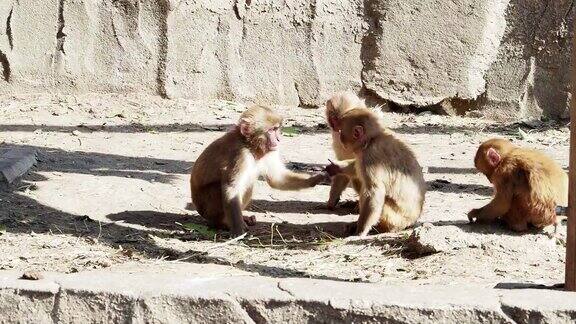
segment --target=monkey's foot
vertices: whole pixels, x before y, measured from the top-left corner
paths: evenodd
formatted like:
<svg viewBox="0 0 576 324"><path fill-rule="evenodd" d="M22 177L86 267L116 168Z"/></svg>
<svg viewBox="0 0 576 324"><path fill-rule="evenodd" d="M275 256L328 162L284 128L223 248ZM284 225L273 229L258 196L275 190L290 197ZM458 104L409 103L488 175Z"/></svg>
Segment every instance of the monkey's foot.
<svg viewBox="0 0 576 324"><path fill-rule="evenodd" d="M326 208L329 210L335 210L336 208L337 203L338 205L338 201L334 202L330 202L330 201L326 204Z"/></svg>
<svg viewBox="0 0 576 324"><path fill-rule="evenodd" d="M359 213L359 202L354 200L347 200L342 203L341 202L341 207L348 209L350 209L355 213Z"/></svg>
<svg viewBox="0 0 576 324"><path fill-rule="evenodd" d="M479 209L473 209L467 214L470 223L474 223L477 220L479 212Z"/></svg>
<svg viewBox="0 0 576 324"><path fill-rule="evenodd" d="M252 216L243 216L244 222L249 226L254 226L256 223L256 218L253 214Z"/></svg>
<svg viewBox="0 0 576 324"><path fill-rule="evenodd" d="M357 226L357 222L353 222L346 225L346 230L345 228L346 233L348 236L352 236L356 235Z"/></svg>

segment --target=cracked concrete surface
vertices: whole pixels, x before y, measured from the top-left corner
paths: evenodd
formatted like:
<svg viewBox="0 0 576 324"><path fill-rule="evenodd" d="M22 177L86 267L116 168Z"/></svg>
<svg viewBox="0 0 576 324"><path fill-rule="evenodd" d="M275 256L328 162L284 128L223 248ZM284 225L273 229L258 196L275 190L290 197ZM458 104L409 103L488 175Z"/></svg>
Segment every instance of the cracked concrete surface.
<svg viewBox="0 0 576 324"><path fill-rule="evenodd" d="M140 268L126 266L113 272L98 270L75 274L50 273L38 281L19 280L16 272L0 271L0 321L9 323L18 321L42 323L81 322L120 322L143 323L192 322L215 323L285 323L288 318L292 322L351 322L374 323L389 321L404 323L442 322L447 323L531 323L535 321L554 323L572 323L576 318L576 294L544 289L493 289L475 286L419 286L347 283L327 280L297 279L277 279L254 276L244 273L223 277L210 275L223 266L174 263L159 273Z"/></svg>

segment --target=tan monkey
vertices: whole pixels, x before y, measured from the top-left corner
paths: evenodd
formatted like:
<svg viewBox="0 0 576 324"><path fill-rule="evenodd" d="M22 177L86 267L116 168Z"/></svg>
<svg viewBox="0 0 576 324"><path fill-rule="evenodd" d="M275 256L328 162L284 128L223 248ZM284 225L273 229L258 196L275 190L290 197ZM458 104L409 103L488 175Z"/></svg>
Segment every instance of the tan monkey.
<svg viewBox="0 0 576 324"><path fill-rule="evenodd" d="M528 230L529 225L539 229L549 225L556 225L557 219L556 206L566 206L568 201L568 177L565 171L553 160L539 151L521 148L514 145L508 140L495 138L484 142L477 151L474 162L477 169L484 174L493 185L495 194L493 200L483 208L470 210L468 217L471 222L491 222L499 218L505 221L512 230L521 232Z"/></svg>
<svg viewBox="0 0 576 324"><path fill-rule="evenodd" d="M340 161L334 165L330 165L326 168L330 175L342 173L352 176L358 176L362 184L359 204L360 212L358 222L349 229L356 235L366 236L374 226L380 232L393 232L402 230L414 224L421 214L423 207L426 189L421 167L411 149L388 129L383 126L378 116L368 109L359 108L350 110L341 116L340 123L340 140L346 149L353 151L355 160Z"/></svg>
<svg viewBox="0 0 576 324"><path fill-rule="evenodd" d="M284 190L296 190L315 186L326 178L325 174L321 173L314 175L295 173L286 168L280 157L279 149L281 118L277 113L267 107L259 106L252 106L243 113L236 127L209 145L199 156L192 169L190 182L193 202L199 214L206 219L212 226L230 230L233 236L239 236L247 231L247 226L255 223L255 217L246 217L242 215L242 211L250 203L253 186L259 176L263 176L269 185L274 188Z"/></svg>
<svg viewBox="0 0 576 324"><path fill-rule="evenodd" d="M339 135L340 120L343 114L352 109L359 108L367 108L364 100L360 99L357 95L350 91L340 92L332 96L326 103L326 108L325 113L328 124L331 130L332 140L332 145L335 155L338 160L346 160L355 158L352 150L343 146L340 140ZM344 174L340 174L333 177L327 206L328 209L334 209L339 202L341 194L350 183L356 192L360 194L361 188L361 183L358 178L349 176Z"/></svg>

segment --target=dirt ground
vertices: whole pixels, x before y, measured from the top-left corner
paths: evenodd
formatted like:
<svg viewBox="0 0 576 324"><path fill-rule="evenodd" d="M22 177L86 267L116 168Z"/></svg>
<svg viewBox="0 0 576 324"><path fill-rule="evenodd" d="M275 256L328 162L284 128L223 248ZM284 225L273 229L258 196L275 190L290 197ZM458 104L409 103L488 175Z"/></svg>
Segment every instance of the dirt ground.
<svg viewBox="0 0 576 324"><path fill-rule="evenodd" d="M546 232L517 235L498 225L483 226L467 224L467 211L489 201L492 191L488 181L473 170L473 157L477 144L490 137L497 136L513 139L516 143L544 150L566 168L568 159L569 131L561 123L499 124L471 118L449 117L428 114L408 115L385 113L386 121L416 152L429 184L424 213L420 223L447 235L443 242L449 246L440 253L420 255L412 251L411 230L395 235L378 235L362 240L345 240L344 225L356 219L352 208L344 206L333 212L323 208L329 192L328 184L297 192L274 191L261 181L257 184L253 203L247 214L256 216L259 222L244 241L229 243L226 233L217 233L207 229L199 215L185 208L189 202L188 172L193 162L205 146L225 132L236 120L244 106L227 101L203 102L168 100L151 96L101 94L73 95L42 94L0 97L0 148L31 147L38 149L38 164L15 189L0 191L0 269L74 272L97 268L113 269L128 264L161 268L175 262L212 263L225 265L257 275L280 277L306 277L353 281L456 284L464 282L492 286L498 283L530 282L551 284L563 281L565 225L560 226L559 238L550 238ZM333 157L323 111L290 107L278 107L290 128L283 139L283 155L291 168L303 171L318 169ZM355 200L353 192L348 189L343 200Z"/></svg>

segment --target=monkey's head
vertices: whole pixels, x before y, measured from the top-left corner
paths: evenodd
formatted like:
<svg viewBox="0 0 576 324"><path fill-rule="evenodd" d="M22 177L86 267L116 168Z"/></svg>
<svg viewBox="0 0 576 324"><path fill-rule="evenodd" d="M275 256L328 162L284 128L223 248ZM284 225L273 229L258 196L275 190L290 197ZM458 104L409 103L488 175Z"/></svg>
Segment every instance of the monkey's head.
<svg viewBox="0 0 576 324"><path fill-rule="evenodd" d="M337 93L330 98L326 103L326 108L325 112L327 121L330 128L334 131L338 131L340 127L340 119L343 114L352 109L357 108L366 108L364 100L359 98L357 95L350 91L346 91Z"/></svg>
<svg viewBox="0 0 576 324"><path fill-rule="evenodd" d="M376 118L369 109L353 109L343 114L340 120L340 126L339 130L340 136L340 140L345 147L355 151L361 150L380 127L377 116Z"/></svg>
<svg viewBox="0 0 576 324"><path fill-rule="evenodd" d="M263 106L256 105L250 107L242 113L239 120L238 127L242 136L245 138L251 150L255 152L260 157L270 152L278 149L281 135L281 131L282 117L270 108Z"/></svg>
<svg viewBox="0 0 576 324"><path fill-rule="evenodd" d="M509 140L499 138L495 138L483 142L478 149L475 156L474 162L476 169L485 175L491 181L492 175L504 157L515 147Z"/></svg>

